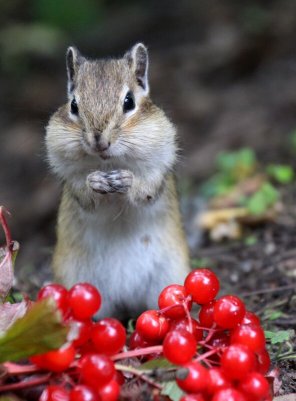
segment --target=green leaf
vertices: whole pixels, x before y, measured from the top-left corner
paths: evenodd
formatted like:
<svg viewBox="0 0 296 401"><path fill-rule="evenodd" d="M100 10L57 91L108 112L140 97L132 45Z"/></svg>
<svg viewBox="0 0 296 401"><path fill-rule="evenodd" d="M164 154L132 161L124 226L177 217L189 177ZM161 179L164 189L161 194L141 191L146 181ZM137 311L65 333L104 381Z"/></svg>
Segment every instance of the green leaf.
<svg viewBox="0 0 296 401"><path fill-rule="evenodd" d="M45 299L34 304L23 317L16 321L4 334L0 336L0 362L10 361L14 361L34 355L43 353L53 349L57 349L65 343L67 338L68 328L62 325L61 313L57 310L55 302L50 299Z"/></svg>
<svg viewBox="0 0 296 401"><path fill-rule="evenodd" d="M205 257L203 258L192 258L190 263L192 268L194 269L202 267L211 265L213 264L210 260L210 259Z"/></svg>
<svg viewBox="0 0 296 401"><path fill-rule="evenodd" d="M245 245L250 246L257 244L258 240L259 239L255 236L257 235L250 235L246 237L244 241Z"/></svg>
<svg viewBox="0 0 296 401"><path fill-rule="evenodd" d="M169 362L167 359L163 358L158 358L146 362L139 367L140 370L152 370L158 368L171 368L176 366Z"/></svg>
<svg viewBox="0 0 296 401"><path fill-rule="evenodd" d="M127 325L127 333L131 334L132 333L135 331L135 326L136 322L135 319L129 319Z"/></svg>
<svg viewBox="0 0 296 401"><path fill-rule="evenodd" d="M264 313L263 319L272 321L277 319L283 316L285 314L281 311L274 310L268 309L267 309Z"/></svg>
<svg viewBox="0 0 296 401"><path fill-rule="evenodd" d="M269 165L266 170L269 175L274 179L281 184L287 184L292 182L294 178L294 172L291 166L285 165Z"/></svg>
<svg viewBox="0 0 296 401"><path fill-rule="evenodd" d="M245 205L251 214L258 215L265 213L270 206L274 205L277 201L279 197L279 192L274 188L272 184L265 182L258 191L255 192L250 198L246 200L246 205Z"/></svg>
<svg viewBox="0 0 296 401"><path fill-rule="evenodd" d="M173 401L179 401L184 394L184 392L180 389L175 381L172 381L164 383L163 389L161 393L162 395L166 395L167 396Z"/></svg>
<svg viewBox="0 0 296 401"><path fill-rule="evenodd" d="M265 338L271 340L271 344L274 344L283 343L293 338L295 334L294 330L290 329L291 330L286 330L276 331L278 332L265 331Z"/></svg>
<svg viewBox="0 0 296 401"><path fill-rule="evenodd" d="M249 148L243 148L235 152L223 152L218 155L217 162L218 168L224 172L230 174L238 179L248 176L254 169L256 165L256 158L255 154L253 150Z"/></svg>

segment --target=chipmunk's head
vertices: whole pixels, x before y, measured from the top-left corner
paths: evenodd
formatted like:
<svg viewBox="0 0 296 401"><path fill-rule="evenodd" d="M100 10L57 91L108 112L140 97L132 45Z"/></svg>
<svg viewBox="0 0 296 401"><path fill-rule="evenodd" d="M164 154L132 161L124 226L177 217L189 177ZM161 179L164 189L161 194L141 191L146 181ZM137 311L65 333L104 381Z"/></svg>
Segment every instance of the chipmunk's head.
<svg viewBox="0 0 296 401"><path fill-rule="evenodd" d="M126 136L137 124L139 120L143 118L143 112L149 101L148 69L148 55L146 47L142 44L138 43L120 59L89 60L83 57L75 47L68 47L66 57L68 80L68 117L74 124L78 125L82 134L81 139L85 151L92 155L96 154L104 158L119 156L127 150L129 145L126 141Z"/></svg>

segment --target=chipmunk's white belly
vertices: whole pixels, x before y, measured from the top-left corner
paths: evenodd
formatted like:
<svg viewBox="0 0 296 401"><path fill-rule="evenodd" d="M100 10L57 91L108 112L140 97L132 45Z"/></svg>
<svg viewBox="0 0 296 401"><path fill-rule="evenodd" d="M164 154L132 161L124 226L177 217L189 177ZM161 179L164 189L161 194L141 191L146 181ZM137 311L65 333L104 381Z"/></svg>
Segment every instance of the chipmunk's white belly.
<svg viewBox="0 0 296 401"><path fill-rule="evenodd" d="M103 302L100 316L117 316L121 318L138 313L144 309L157 308L158 293L167 285L174 283L182 283L186 273L177 256L172 254L172 250L167 243L168 237L167 227L159 222L159 218L153 215L153 206L150 212L144 209L140 214L136 215L131 211L116 217L116 214L110 215L110 204L107 210L102 209L97 216L91 215L83 219L85 226L81 237L79 246L83 251L81 261L77 255L72 258L70 254L63 267L65 275L64 280L66 284L70 286L76 282L90 282L97 286L102 294Z"/></svg>

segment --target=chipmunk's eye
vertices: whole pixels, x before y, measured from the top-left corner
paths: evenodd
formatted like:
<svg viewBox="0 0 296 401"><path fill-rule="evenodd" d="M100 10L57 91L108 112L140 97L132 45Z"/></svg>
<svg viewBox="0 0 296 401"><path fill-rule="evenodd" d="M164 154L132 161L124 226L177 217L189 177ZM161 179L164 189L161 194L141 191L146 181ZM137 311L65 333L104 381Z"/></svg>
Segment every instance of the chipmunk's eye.
<svg viewBox="0 0 296 401"><path fill-rule="evenodd" d="M78 113L78 106L75 98L73 98L73 100L71 102L71 113L75 115L79 114Z"/></svg>
<svg viewBox="0 0 296 401"><path fill-rule="evenodd" d="M126 95L125 99L124 100L123 108L123 112L126 113L129 111L133 110L135 107L135 101L133 93L130 90Z"/></svg>

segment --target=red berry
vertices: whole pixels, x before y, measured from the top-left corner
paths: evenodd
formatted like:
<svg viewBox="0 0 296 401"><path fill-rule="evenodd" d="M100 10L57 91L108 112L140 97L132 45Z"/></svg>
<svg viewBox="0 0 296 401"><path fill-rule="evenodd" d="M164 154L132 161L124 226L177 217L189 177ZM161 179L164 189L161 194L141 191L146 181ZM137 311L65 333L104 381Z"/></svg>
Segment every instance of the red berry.
<svg viewBox="0 0 296 401"><path fill-rule="evenodd" d="M109 383L102 387L98 390L100 401L117 401L119 397L120 389L120 387L117 381L113 380L112 379Z"/></svg>
<svg viewBox="0 0 296 401"><path fill-rule="evenodd" d="M64 317L67 313L69 309L68 300L68 293L67 289L63 286L59 284L48 284L40 289L37 295L37 300L42 300L50 297L54 299L59 310L62 312L62 313Z"/></svg>
<svg viewBox="0 0 296 401"><path fill-rule="evenodd" d="M178 379L176 380L179 387L183 390L190 393L198 393L203 391L207 388L209 380L209 374L207 369L203 367L200 363L196 362L189 362L182 367L189 369L188 376L184 379Z"/></svg>
<svg viewBox="0 0 296 401"><path fill-rule="evenodd" d="M116 319L110 318L106 318L93 325L91 337L97 351L100 353L108 355L113 355L117 353L122 349L125 344L126 340L126 332L124 326Z"/></svg>
<svg viewBox="0 0 296 401"><path fill-rule="evenodd" d="M200 324L202 327L211 328L214 324L214 319L213 315L214 309L214 305L216 301L212 301L208 303L203 305L202 306L199 313L199 320Z"/></svg>
<svg viewBox="0 0 296 401"><path fill-rule="evenodd" d="M72 345L64 346L57 350L50 351L38 356L41 357L41 363L45 369L50 370L54 372L61 372L67 369L71 364L74 360L75 356L75 347L71 344Z"/></svg>
<svg viewBox="0 0 296 401"><path fill-rule="evenodd" d="M237 345L232 345L226 348L221 357L221 367L224 371L226 376L232 379L236 379L240 380L248 373L254 369L256 360L255 359L255 354L247 347L238 343Z"/></svg>
<svg viewBox="0 0 296 401"><path fill-rule="evenodd" d="M77 336L75 340L74 339L73 344L75 347L79 347L83 345L90 339L92 326L93 324L91 320L87 320L81 321L71 319L66 323L70 324L71 328L77 330Z"/></svg>
<svg viewBox="0 0 296 401"><path fill-rule="evenodd" d="M242 325L246 325L251 324L260 326L260 321L259 317L255 314L249 311L246 311L245 315L241 323Z"/></svg>
<svg viewBox="0 0 296 401"><path fill-rule="evenodd" d="M110 358L104 355L96 354L89 354L82 357L80 365L80 370L82 381L87 384L95 388L101 387L105 385L114 377L115 371L114 363L110 359Z"/></svg>
<svg viewBox="0 0 296 401"><path fill-rule="evenodd" d="M222 349L229 346L230 344L230 339L228 334L224 332L220 331L217 332L213 334L213 335L208 342L208 344L215 348L220 349Z"/></svg>
<svg viewBox="0 0 296 401"><path fill-rule="evenodd" d="M253 401L258 401L264 399L270 395L270 389L269 384L266 378L261 374L257 372L251 372L245 377L240 381L239 390L243 392L246 396L248 400Z"/></svg>
<svg viewBox="0 0 296 401"><path fill-rule="evenodd" d="M221 354L224 350L224 349L230 345L230 339L228 334L220 331L213 334L213 335L207 343L211 347L216 350L216 353L211 355L208 359L211 361L219 362L220 360Z"/></svg>
<svg viewBox="0 0 296 401"><path fill-rule="evenodd" d="M217 300L214 306L214 320L218 326L223 328L230 329L236 327L242 320L245 314L245 308L244 304L238 297L231 295L226 295Z"/></svg>
<svg viewBox="0 0 296 401"><path fill-rule="evenodd" d="M87 342L80 347L79 352L81 356L83 356L89 354L93 354L94 352L94 346L90 339Z"/></svg>
<svg viewBox="0 0 296 401"><path fill-rule="evenodd" d="M231 383L226 377L224 373L221 368L212 368L208 370L209 374L209 381L207 389L208 394L214 394L218 391L224 388L228 388L231 387Z"/></svg>
<svg viewBox="0 0 296 401"><path fill-rule="evenodd" d="M144 340L149 342L154 341L161 341L169 330L169 324L166 318L157 311L155 310L149 310L142 313L138 318L136 324L136 328L137 332L141 335Z"/></svg>
<svg viewBox="0 0 296 401"><path fill-rule="evenodd" d="M116 380L117 382L120 386L124 384L125 382L125 378L122 372L117 370L116 370L114 378L115 382Z"/></svg>
<svg viewBox="0 0 296 401"><path fill-rule="evenodd" d="M201 268L202 269L197 269L191 272L187 277L184 284L186 290L188 294L192 296L193 301L199 304L204 304L208 303L214 299L217 294L219 290L219 281L216 275L209 269Z"/></svg>
<svg viewBox="0 0 296 401"><path fill-rule="evenodd" d="M265 337L263 329L260 326L248 324L250 325L241 325L234 329L231 335L231 344L243 344L249 347L253 352L258 352L265 348Z"/></svg>
<svg viewBox="0 0 296 401"><path fill-rule="evenodd" d="M143 338L136 330L131 334L129 342L129 347L131 350L139 348L144 348L149 346L156 345L156 343L154 342L149 342L143 339Z"/></svg>
<svg viewBox="0 0 296 401"><path fill-rule="evenodd" d="M247 401L247 400L243 394L239 391L233 388L229 388L227 389L223 389L217 392L212 399L212 401Z"/></svg>
<svg viewBox="0 0 296 401"><path fill-rule="evenodd" d="M68 401L69 399L69 392L62 387L57 385L48 385L43 391L39 399L39 401Z"/></svg>
<svg viewBox="0 0 296 401"><path fill-rule="evenodd" d="M30 362L34 364L38 367L42 369L46 369L46 367L44 365L43 355L41 354L37 355L35 355L29 358Z"/></svg>
<svg viewBox="0 0 296 401"><path fill-rule="evenodd" d="M165 357L171 362L175 364L183 364L189 362L195 354L197 345L196 341L192 334L185 330L180 330L178 331L170 331L166 336L163 343L163 352Z"/></svg>
<svg viewBox="0 0 296 401"><path fill-rule="evenodd" d="M187 317L180 319L171 321L170 326L170 331L186 330L186 331L190 332L190 326ZM197 342L201 341L203 337L203 331L200 327L198 322L194 319L192 317L191 321L192 325L192 333L194 337Z"/></svg>
<svg viewBox="0 0 296 401"><path fill-rule="evenodd" d="M86 283L78 283L71 288L69 292L69 305L72 310L72 313L75 319L82 320L91 318L99 309L101 305L101 296L98 290L93 285Z"/></svg>
<svg viewBox="0 0 296 401"><path fill-rule="evenodd" d="M265 349L262 350L256 353L258 365L256 370L260 373L264 375L269 371L271 363L269 354L267 350Z"/></svg>
<svg viewBox="0 0 296 401"><path fill-rule="evenodd" d="M158 300L158 304L160 309L171 308L166 311L164 311L164 315L170 318L174 319L178 319L184 317L186 313L183 305L185 302L189 311L192 307L192 303L190 300L186 300L187 294L184 286L175 284L166 287L160 294Z"/></svg>
<svg viewBox="0 0 296 401"><path fill-rule="evenodd" d="M206 399L200 394L187 394L183 396L180 400L181 401L206 401Z"/></svg>
<svg viewBox="0 0 296 401"><path fill-rule="evenodd" d="M76 385L70 392L70 401L100 401L99 397L96 391L90 387L85 385Z"/></svg>

